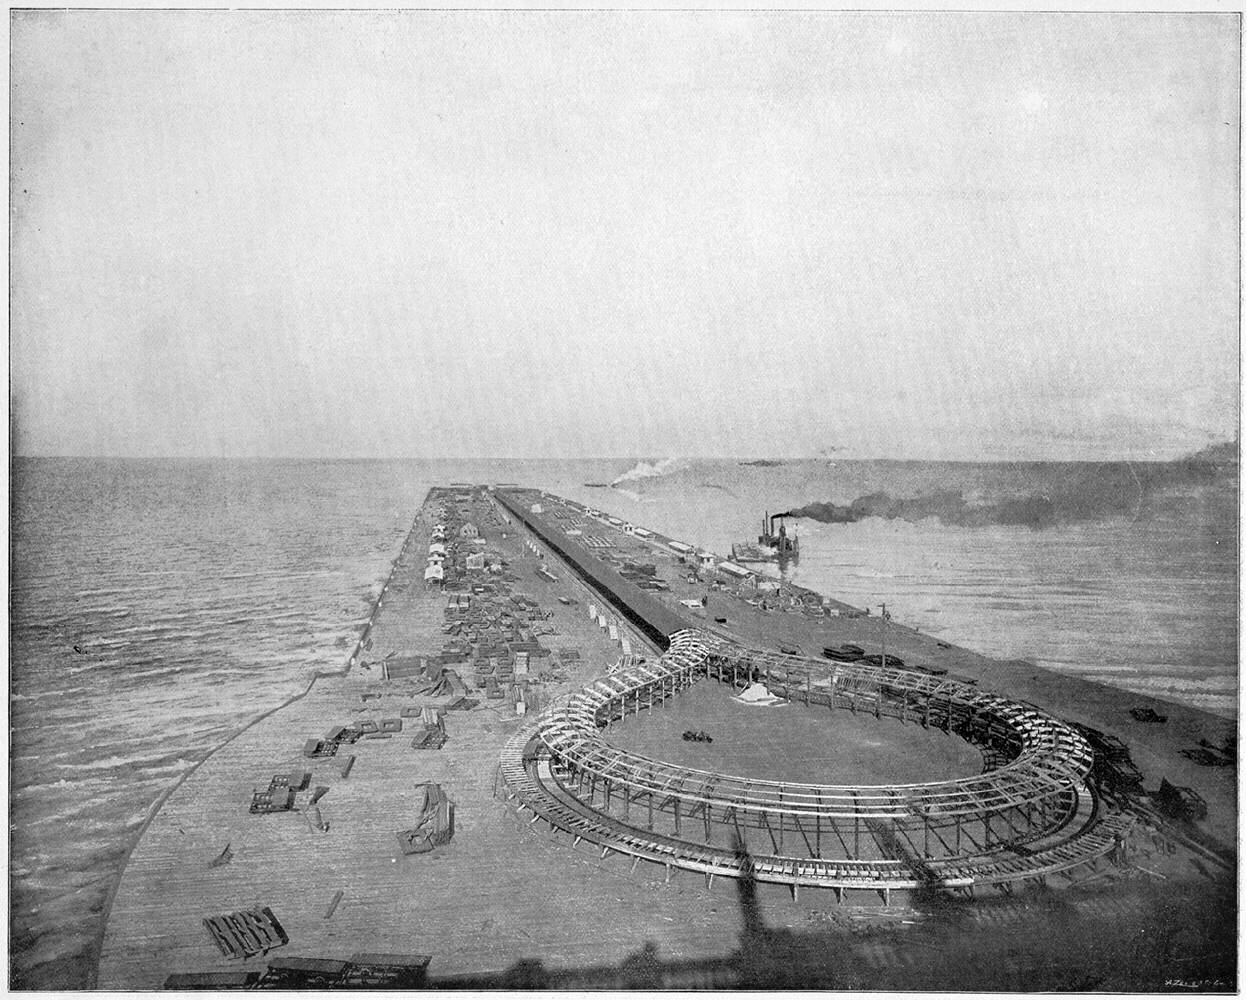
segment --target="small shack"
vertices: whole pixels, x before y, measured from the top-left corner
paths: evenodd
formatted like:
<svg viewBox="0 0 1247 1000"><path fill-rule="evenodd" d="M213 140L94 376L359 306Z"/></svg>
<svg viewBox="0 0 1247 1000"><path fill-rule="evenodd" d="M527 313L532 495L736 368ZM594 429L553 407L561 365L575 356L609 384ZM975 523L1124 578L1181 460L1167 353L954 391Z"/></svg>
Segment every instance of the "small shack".
<svg viewBox="0 0 1247 1000"><path fill-rule="evenodd" d="M719 570L725 574L741 582L756 580L755 574L745 567L730 561L723 561L718 564Z"/></svg>

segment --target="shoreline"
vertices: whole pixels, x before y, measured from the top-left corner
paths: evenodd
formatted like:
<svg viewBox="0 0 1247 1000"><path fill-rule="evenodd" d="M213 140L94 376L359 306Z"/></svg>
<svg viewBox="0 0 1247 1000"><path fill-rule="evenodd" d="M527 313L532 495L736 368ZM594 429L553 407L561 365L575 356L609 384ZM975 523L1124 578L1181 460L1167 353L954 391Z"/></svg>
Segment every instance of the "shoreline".
<svg viewBox="0 0 1247 1000"><path fill-rule="evenodd" d="M280 703L254 717L213 747L198 761L185 771L152 802L143 821L130 837L116 874L112 879L102 908L97 931L93 936L91 978L86 988L98 989L100 959L111 913L127 867L135 850L169 798L218 753L259 724L307 697L320 680L348 676L363 649L389 586L392 582L400 560L411 540L419 517L419 511L403 539L399 553L390 563L390 568L372 605L367 620L343 666L338 670L319 669L313 672L303 689Z"/></svg>

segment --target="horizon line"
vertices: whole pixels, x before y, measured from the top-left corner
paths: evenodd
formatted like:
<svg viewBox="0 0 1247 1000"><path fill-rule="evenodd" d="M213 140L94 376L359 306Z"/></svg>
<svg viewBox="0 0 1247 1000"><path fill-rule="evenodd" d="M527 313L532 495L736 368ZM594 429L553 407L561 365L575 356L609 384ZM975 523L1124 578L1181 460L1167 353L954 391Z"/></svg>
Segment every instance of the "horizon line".
<svg viewBox="0 0 1247 1000"><path fill-rule="evenodd" d="M780 464L815 462L879 462L965 464L1102 464L1106 463L1157 464L1179 461L1220 445L1239 445L1238 438L1212 442L1208 445L1167 458L1154 457L1138 458L1122 456L1087 458L1044 457L1026 458L1002 457L956 458L906 457L855 454L778 456L693 454L672 453L660 455L656 452L622 455L519 456L511 455L422 456L418 455L169 455L84 454L44 453L10 454L10 460L84 460L107 461L251 462L262 461L293 462L521 462L661 461L673 458L700 461L766 462Z"/></svg>

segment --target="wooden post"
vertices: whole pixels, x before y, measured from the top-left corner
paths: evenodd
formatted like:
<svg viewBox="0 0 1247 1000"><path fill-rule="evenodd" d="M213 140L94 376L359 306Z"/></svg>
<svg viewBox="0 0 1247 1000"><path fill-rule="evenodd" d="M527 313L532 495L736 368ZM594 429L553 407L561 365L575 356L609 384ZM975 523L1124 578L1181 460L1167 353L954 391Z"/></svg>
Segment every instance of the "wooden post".
<svg viewBox="0 0 1247 1000"><path fill-rule="evenodd" d="M325 919L330 919L333 915L342 899L344 894L343 890L336 891L327 907L323 917Z"/></svg>
<svg viewBox="0 0 1247 1000"><path fill-rule="evenodd" d="M647 828L649 831L653 831L653 793L652 791L648 793L648 815Z"/></svg>
<svg viewBox="0 0 1247 1000"><path fill-rule="evenodd" d="M680 809L680 801L677 796L674 800L674 823L676 836L679 836L681 832L681 826L680 822L681 818Z"/></svg>
<svg viewBox="0 0 1247 1000"><path fill-rule="evenodd" d="M880 619L881 627L881 667L887 668L886 649L886 628L887 614L886 603L881 605L881 615Z"/></svg>
<svg viewBox="0 0 1247 1000"><path fill-rule="evenodd" d="M747 816L745 826L741 825L736 807L732 806L732 822L740 841L740 847L748 852L747 829Z"/></svg>

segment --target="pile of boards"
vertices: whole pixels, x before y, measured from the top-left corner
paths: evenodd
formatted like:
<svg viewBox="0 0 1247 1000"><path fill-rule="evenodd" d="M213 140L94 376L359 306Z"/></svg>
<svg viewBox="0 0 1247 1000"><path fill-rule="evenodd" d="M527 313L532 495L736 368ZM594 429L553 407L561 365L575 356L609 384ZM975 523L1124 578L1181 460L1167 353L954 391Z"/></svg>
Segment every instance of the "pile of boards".
<svg viewBox="0 0 1247 1000"><path fill-rule="evenodd" d="M343 726L336 726L328 733L324 739L310 739L305 742L303 753L306 758L323 758L335 756L340 744L353 744L361 738L363 731L357 728L350 728Z"/></svg>
<svg viewBox="0 0 1247 1000"><path fill-rule="evenodd" d="M403 731L402 718L388 718L388 719L356 721L352 726L352 730L360 732L363 739L387 739Z"/></svg>
<svg viewBox="0 0 1247 1000"><path fill-rule="evenodd" d="M444 711L432 706L425 706L421 708L404 709L404 716L416 720L417 729L411 745L418 750L434 750L441 749L448 739L445 727Z"/></svg>
<svg viewBox="0 0 1247 1000"><path fill-rule="evenodd" d="M309 772L299 770L287 775L273 775L266 791L253 790L253 795L249 810L252 814L263 814L288 811L293 808L296 793L306 788L311 777Z"/></svg>
<svg viewBox="0 0 1247 1000"><path fill-rule="evenodd" d="M253 955L265 953L271 949L288 943L289 937L269 906L256 910L242 911L220 916L205 918L203 922L221 952L228 958L247 958Z"/></svg>
<svg viewBox="0 0 1247 1000"><path fill-rule="evenodd" d="M454 831L454 806L438 783L425 782L416 786L414 809L418 818L412 828L395 832L403 854L426 853L451 841Z"/></svg>
<svg viewBox="0 0 1247 1000"><path fill-rule="evenodd" d="M169 975L164 985L165 990L320 989L375 988L406 989L420 988L425 984L431 956L375 953L356 953L347 961L289 956L272 959L265 970L240 970L228 972L182 973Z"/></svg>
<svg viewBox="0 0 1247 1000"><path fill-rule="evenodd" d="M383 678L388 681L400 679L409 679L415 681L416 687L412 694L431 697L449 696L458 697L466 695L466 687L457 672L446 667L438 658L412 655L391 658L382 662Z"/></svg>

